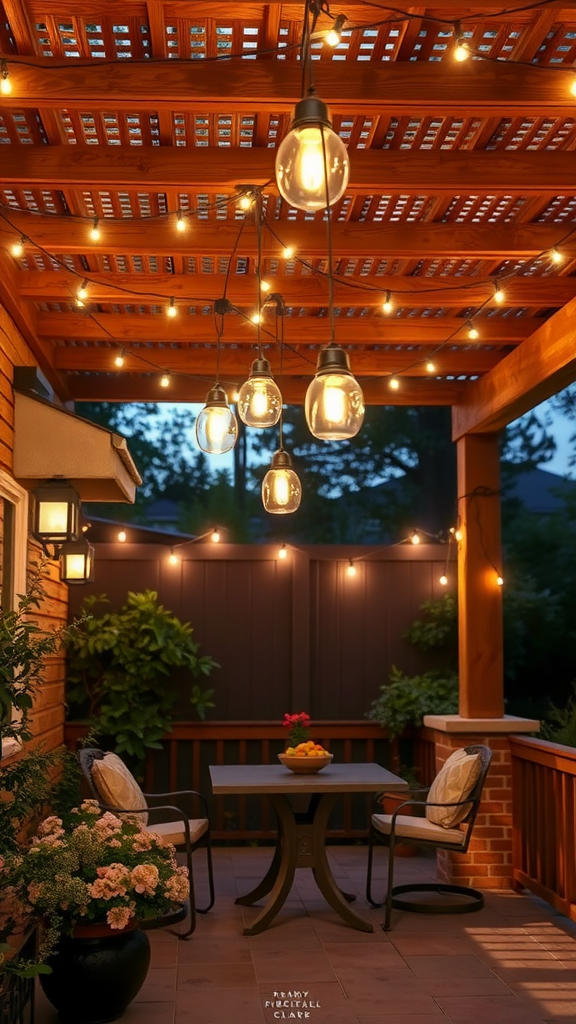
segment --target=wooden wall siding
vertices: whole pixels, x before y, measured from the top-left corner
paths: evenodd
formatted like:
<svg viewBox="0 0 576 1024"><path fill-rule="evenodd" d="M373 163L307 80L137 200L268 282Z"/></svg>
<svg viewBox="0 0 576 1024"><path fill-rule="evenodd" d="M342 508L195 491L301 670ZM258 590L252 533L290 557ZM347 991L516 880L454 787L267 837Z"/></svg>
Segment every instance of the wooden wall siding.
<svg viewBox="0 0 576 1024"><path fill-rule="evenodd" d="M86 593L108 594L113 608L122 605L129 590L157 589L162 604L192 626L203 653L210 654L221 666L209 680L216 688L216 715L220 720L277 719L286 711L306 709L316 719L359 719L366 713L393 663L412 673L423 669L424 662L401 637L418 613L423 601L446 592L437 581L445 568L446 549L444 545L399 546L376 551L355 547L326 548L310 546L290 551L287 561L277 560L278 545L216 545L190 544L179 550L183 561L175 567L168 563L169 547L139 544L96 544L96 583L70 591L70 613L75 616ZM357 577L349 578L345 571L350 558L360 558ZM189 717L183 704L181 717Z"/></svg>
<svg viewBox="0 0 576 1024"><path fill-rule="evenodd" d="M4 308L0 305L0 468L11 474L12 468L14 401L12 386L14 365L34 365L36 360ZM42 744L48 750L63 743L65 659L62 654L47 660L44 681L35 703L32 719L34 745ZM59 581L58 562L49 565L49 579L46 587L47 599L33 616L44 628L57 628L68 620L68 588ZM30 540L28 550L28 562L37 561L41 556L41 549Z"/></svg>
<svg viewBox="0 0 576 1024"><path fill-rule="evenodd" d="M509 737L512 759L513 803L513 855L512 876L515 886L527 888L576 922L576 749L537 739L522 737Z"/></svg>

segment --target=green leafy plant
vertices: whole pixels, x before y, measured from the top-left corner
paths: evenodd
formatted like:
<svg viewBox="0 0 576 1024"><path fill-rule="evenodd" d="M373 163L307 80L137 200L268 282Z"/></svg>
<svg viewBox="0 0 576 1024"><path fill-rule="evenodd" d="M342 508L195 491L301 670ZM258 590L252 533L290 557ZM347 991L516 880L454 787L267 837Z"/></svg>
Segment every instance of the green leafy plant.
<svg viewBox="0 0 576 1024"><path fill-rule="evenodd" d="M91 732L103 739L112 741L117 752L131 755L138 762L143 762L147 748L160 748L162 738L172 725L178 690L170 677L175 669L187 669L193 677L208 676L218 664L209 656L199 654L200 645L193 639L192 628L160 605L156 591L147 590L140 593L130 592L121 610L95 614L98 606L109 601L106 596L91 596L83 602L82 611L85 616L67 639L68 660L67 700L80 717L86 714ZM214 690L203 690L197 683L191 687L190 702L202 719L207 709L214 706L211 700Z"/></svg>
<svg viewBox="0 0 576 1024"><path fill-rule="evenodd" d="M551 703L545 720L541 724L541 734L542 738L567 746L576 747L576 680L573 684L573 692L565 707L560 708Z"/></svg>
<svg viewBox="0 0 576 1024"><path fill-rule="evenodd" d="M31 739L29 717L35 695L42 681L45 657L56 654L69 634L69 628L45 629L30 616L32 612L39 609L45 596L44 583L47 576L46 563L42 562L32 564L26 594L19 596L17 610L0 609L0 736L25 742Z"/></svg>
<svg viewBox="0 0 576 1024"><path fill-rule="evenodd" d="M424 716L430 714L450 714L458 712L458 677L454 667L457 653L457 635L456 631L457 613L456 603L451 595L444 595L442 599L423 602L421 608L424 617L416 620L402 636L413 646L424 653L439 652L445 667L431 669L419 675L408 676L395 665L391 667L388 681L380 687L380 695L372 704L367 716L387 730L390 740L400 735L408 725L418 726L422 724Z"/></svg>

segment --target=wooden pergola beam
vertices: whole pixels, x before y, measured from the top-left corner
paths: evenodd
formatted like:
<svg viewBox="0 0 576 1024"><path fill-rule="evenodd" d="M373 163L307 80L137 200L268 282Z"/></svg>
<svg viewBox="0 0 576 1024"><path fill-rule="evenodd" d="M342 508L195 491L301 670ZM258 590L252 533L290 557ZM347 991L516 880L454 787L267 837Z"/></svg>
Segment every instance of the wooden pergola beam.
<svg viewBox="0 0 576 1024"><path fill-rule="evenodd" d="M256 107L260 115L290 114L301 94L301 72L298 66L272 61L230 60L216 64L206 62L170 61L169 65L151 60L138 64L76 60L68 66L53 69L37 58L7 56L13 93L1 99L7 109L21 109L24 98L26 107L61 107L92 112L129 107L131 111L161 111L251 113ZM502 98L506 97L506 117L573 117L573 103L567 75L544 74L541 69L516 64L474 61L463 64L400 61L366 65L349 63L343 75L341 65L323 61L318 77L318 93L329 103L333 116L357 115L360 108L364 115L502 117Z"/></svg>
<svg viewBox="0 0 576 1024"><path fill-rule="evenodd" d="M175 376L168 389L160 387L158 373L144 376L121 374L98 374L68 375L67 382L71 396L75 401L154 402L204 402L208 391L213 382L213 377L202 380L192 377ZM464 394L469 382L440 380L411 379L401 381L400 390L393 392L378 381L367 381L362 384L366 405L402 406L423 405L446 406L452 405ZM289 405L302 405L311 378L286 377L276 377L285 403ZM230 397L235 382L223 381L224 386L228 387Z"/></svg>
<svg viewBox="0 0 576 1024"><path fill-rule="evenodd" d="M472 383L466 394L466 400L453 408L452 427L454 440L471 433L488 433L497 431L576 380L576 299L573 299L542 325L537 332L525 341L491 371L479 380Z"/></svg>
<svg viewBox="0 0 576 1024"><path fill-rule="evenodd" d="M411 348L398 351L395 347L387 351L355 351L352 356L354 373L358 377L367 376L382 377L405 371L416 377L431 377L425 366L428 359L433 359L435 368L434 375L474 375L488 372L505 354L492 350L449 352L443 356L442 352L435 354L433 349L423 346L416 352ZM160 371L212 375L216 365L216 347L177 348L152 346L143 346L139 349L124 349L124 372L144 372L155 367ZM113 347L104 348L62 347L54 349L54 364L57 369L66 371L113 372L118 349ZM266 357L271 361L273 370L278 371L281 359L284 374L301 374L311 376L315 373L317 351L307 349L296 351L289 349L284 351L281 358L278 350L266 349ZM257 357L257 349L223 347L220 356L220 371L229 377L235 375L242 381L247 377L251 361Z"/></svg>
<svg viewBox="0 0 576 1024"><path fill-rule="evenodd" d="M61 341L108 342L110 338L125 342L216 345L213 316L189 316L185 313L173 319L157 314L125 315L106 313L94 313L94 318L78 313L38 313L37 328L39 337ZM397 318L383 316L338 319L336 329L338 340L343 344L354 347L377 346L382 349L392 345L422 346L443 344L464 322L455 318ZM494 317L481 321L482 344L515 346L536 330L543 320L530 317ZM326 344L329 333L327 317L297 316L283 318L285 344L309 346ZM255 325L239 316L225 317L222 346L254 346L258 332ZM459 331L446 347L446 353L454 353L457 348L474 349L479 346L470 342L465 331ZM274 337L274 317L265 316L263 342L268 345Z"/></svg>
<svg viewBox="0 0 576 1024"><path fill-rule="evenodd" d="M266 191L275 192L274 153L271 149L240 148L142 147L126 148L57 146L39 148L14 145L9 159L0 163L0 187L47 189L79 188L83 191L134 188L141 191L164 193L168 189L181 189L188 192L199 188L208 193L233 193L239 183L265 187ZM439 151L355 150L351 158L351 172L348 194L358 195L396 193L400 186L403 192L425 195L510 194L549 196L572 194L574 190L574 157L570 151Z"/></svg>
<svg viewBox="0 0 576 1024"><path fill-rule="evenodd" d="M0 236L5 245L16 236L26 235L25 251L32 253L37 245L58 256L65 254L84 254L88 249L96 258L105 255L175 256L182 257L200 256L227 257L237 247L239 227L235 222L202 222L190 216L187 231L182 233L175 231L175 214L162 218L126 220L122 222L103 221L100 241L88 241L88 223L60 216L27 214L3 210L10 223L0 218ZM333 249L336 258L394 257L427 259L436 257L465 258L531 258L557 245L566 231L556 225L535 224L492 227L474 225L410 223L408 231L406 224L337 222L332 225ZM277 238L265 227L262 240L264 261L281 256L284 244L292 246L300 258L324 258L326 254L326 237L319 217L318 222L278 222L274 227ZM255 256L259 247L254 224L246 223L235 255ZM568 253L576 253L576 236L561 247Z"/></svg>
<svg viewBox="0 0 576 1024"><path fill-rule="evenodd" d="M178 305L201 305L226 295L233 306L250 310L257 304L257 279L255 274L233 274L228 278L223 274L139 274L128 277L112 273L104 275L88 273L89 288L86 303L112 303L132 306L136 303L148 305L167 304L172 297ZM374 275L334 280L334 300L337 307L382 306L387 290L391 292L396 308L437 308L479 305L493 296L494 290L491 280L474 277L441 278ZM533 308L563 305L576 295L576 277L517 277L505 284L506 305ZM49 271L21 271L14 275L18 292L23 301L73 303L83 275ZM324 274L305 276L278 275L268 277L272 293L280 293L287 307L325 307L328 303L328 282Z"/></svg>

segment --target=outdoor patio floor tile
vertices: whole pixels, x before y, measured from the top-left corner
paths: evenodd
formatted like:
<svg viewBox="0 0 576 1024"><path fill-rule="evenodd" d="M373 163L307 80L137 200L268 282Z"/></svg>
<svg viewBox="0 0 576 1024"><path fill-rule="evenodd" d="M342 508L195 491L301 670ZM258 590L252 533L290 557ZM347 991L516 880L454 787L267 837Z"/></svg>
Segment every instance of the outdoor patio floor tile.
<svg viewBox="0 0 576 1024"><path fill-rule="evenodd" d="M394 911L392 932L382 931L383 911L369 908L362 893L366 851L361 847L330 848L330 858L343 889L358 893L354 908L375 927L372 933L356 931L345 924L324 901L306 871L299 871L295 891L267 930L250 938L242 932L263 906L243 907L234 903L235 893L253 888L270 863L270 851L214 849L217 898L212 912L198 916L196 931L184 942L166 929L148 931L152 952L151 968L142 989L122 1019L122 1024L298 1024L298 1019L274 1018L272 1009L264 1005L276 991L307 991L315 1004L305 1024L576 1024L576 927L539 901L514 893L488 893L485 908L470 915L425 915ZM431 859L418 857L398 864L397 882L413 877L431 877ZM35 1024L59 1024L56 1012L39 991ZM200 894L205 880L201 870L195 880Z"/></svg>

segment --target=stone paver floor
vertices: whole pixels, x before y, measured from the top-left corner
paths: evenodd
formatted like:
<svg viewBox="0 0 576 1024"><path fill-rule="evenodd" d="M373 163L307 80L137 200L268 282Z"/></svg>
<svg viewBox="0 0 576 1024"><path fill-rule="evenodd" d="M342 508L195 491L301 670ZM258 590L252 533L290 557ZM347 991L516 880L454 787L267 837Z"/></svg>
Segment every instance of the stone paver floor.
<svg viewBox="0 0 576 1024"><path fill-rule="evenodd" d="M309 871L298 869L296 883L281 913L264 933L251 937L243 936L243 927L255 914L255 910L234 905L235 896L246 892L262 877L273 853L269 848L219 848L214 851L217 899L210 914L199 917L197 929L189 941L180 941L168 931L149 931L153 961L143 988L122 1019L124 1024L275 1024L282 1021L306 1020L315 1024L576 1024L576 927L538 900L508 891L487 894L485 908L472 914L426 915L394 911L392 932L381 931L382 911L371 909L364 899L366 847L330 847L331 869L343 889L357 893L356 909L376 926L373 934L358 932L345 925L323 900ZM397 883L434 878L435 860L420 856L398 859ZM39 991L35 1024L57 1024L57 1015ZM195 855L197 895L200 903L206 890L202 853ZM376 878L383 881L386 851L379 849Z"/></svg>

